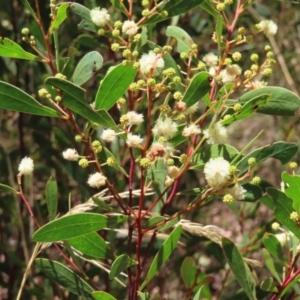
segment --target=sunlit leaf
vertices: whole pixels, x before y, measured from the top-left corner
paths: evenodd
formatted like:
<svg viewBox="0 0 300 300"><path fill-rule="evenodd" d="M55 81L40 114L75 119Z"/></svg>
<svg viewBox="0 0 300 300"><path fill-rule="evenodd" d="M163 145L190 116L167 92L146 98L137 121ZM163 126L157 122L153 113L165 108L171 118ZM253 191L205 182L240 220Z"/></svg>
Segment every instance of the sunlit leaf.
<svg viewBox="0 0 300 300"><path fill-rule="evenodd" d="M300 232L299 228L296 223L296 222L290 219L290 214L295 211L294 210L293 205L293 201L283 192L274 188L267 188L267 193L274 201L275 207L274 214L277 220L280 222L290 230L296 237L300 239Z"/></svg>
<svg viewBox="0 0 300 300"><path fill-rule="evenodd" d="M94 292L93 291L92 295L95 300L118 300L115 298L111 295L105 292L101 291L100 292L98 291Z"/></svg>
<svg viewBox="0 0 300 300"><path fill-rule="evenodd" d="M55 18L51 25L49 29L50 34L51 33L59 28L62 23L64 22L67 17L67 10L69 6L69 3L61 3L58 8L58 10L55 16Z"/></svg>
<svg viewBox="0 0 300 300"><path fill-rule="evenodd" d="M35 55L29 52L27 52L18 44L9 39L5 37L0 37L0 56L14 58L18 59L31 60L42 61L42 59L41 59Z"/></svg>
<svg viewBox="0 0 300 300"><path fill-rule="evenodd" d="M300 176L298 175L291 175L285 172L282 173L282 178L283 182L287 184L287 188L285 190L286 195L293 200L293 207L299 214L300 212Z"/></svg>

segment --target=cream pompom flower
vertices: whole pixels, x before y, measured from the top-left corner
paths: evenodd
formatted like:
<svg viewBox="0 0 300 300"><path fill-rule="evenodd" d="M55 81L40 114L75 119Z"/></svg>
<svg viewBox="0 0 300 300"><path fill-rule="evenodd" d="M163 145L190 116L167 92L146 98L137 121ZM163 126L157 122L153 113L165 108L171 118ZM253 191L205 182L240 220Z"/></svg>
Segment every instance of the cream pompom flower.
<svg viewBox="0 0 300 300"><path fill-rule="evenodd" d="M230 169L230 163L227 161L222 157L218 157L216 158L210 158L210 160L206 163L204 167L204 171L205 177L209 185L210 186L211 186L213 190L218 190L222 188L229 180L231 176Z"/></svg>
<svg viewBox="0 0 300 300"><path fill-rule="evenodd" d="M19 172L23 174L24 175L29 175L33 173L34 168L34 164L33 160L29 157L24 157L21 161L18 168Z"/></svg>
<svg viewBox="0 0 300 300"><path fill-rule="evenodd" d="M245 197L246 190L239 184L235 184L233 187L229 188L226 189L226 193L230 194L231 195L232 195L235 200L243 200Z"/></svg>
<svg viewBox="0 0 300 300"><path fill-rule="evenodd" d="M67 150L63 151L63 153L62 154L64 159L71 161L77 161L79 158L79 156L76 150L77 149L73 149L69 148Z"/></svg>
<svg viewBox="0 0 300 300"><path fill-rule="evenodd" d="M207 143L210 144L225 144L227 140L227 129L218 122L214 124L208 129L204 130L204 135L207 139Z"/></svg>
<svg viewBox="0 0 300 300"><path fill-rule="evenodd" d="M183 136L188 137L194 135L200 134L201 133L201 129L195 124L191 123L193 124L191 124L187 126L183 129L182 134Z"/></svg>
<svg viewBox="0 0 300 300"><path fill-rule="evenodd" d="M144 116L141 114L136 113L135 111L129 111L126 115L128 119L128 123L127 123L129 126L141 124L144 120Z"/></svg>
<svg viewBox="0 0 300 300"><path fill-rule="evenodd" d="M102 131L101 137L102 139L107 142L111 142L115 141L117 135L116 131L115 131L111 129L106 129Z"/></svg>
<svg viewBox="0 0 300 300"><path fill-rule="evenodd" d="M110 16L105 8L100 9L100 7L98 7L91 10L90 15L92 22L96 25L100 27L102 27L107 23L110 21Z"/></svg>
<svg viewBox="0 0 300 300"><path fill-rule="evenodd" d="M123 33L127 34L128 35L135 35L138 31L138 25L133 21L128 20L124 21L122 28Z"/></svg>
<svg viewBox="0 0 300 300"><path fill-rule="evenodd" d="M126 143L129 147L138 147L143 141L143 137L142 139L139 135L135 135L131 133L128 133Z"/></svg>
<svg viewBox="0 0 300 300"><path fill-rule="evenodd" d="M273 36L277 33L278 27L276 23L275 23L271 20L263 20L258 24L258 28L262 30L263 33L267 36Z"/></svg>
<svg viewBox="0 0 300 300"><path fill-rule="evenodd" d="M152 130L152 132L156 135L162 136L168 139L172 137L176 134L178 130L177 125L175 122L173 122L171 118L167 117L164 119L158 119L155 124L155 125Z"/></svg>
<svg viewBox="0 0 300 300"><path fill-rule="evenodd" d="M98 172L95 173L90 175L87 182L89 186L90 186L94 188L100 188L100 187L105 185L107 177Z"/></svg>
<svg viewBox="0 0 300 300"><path fill-rule="evenodd" d="M163 59L160 56L160 55L155 54L154 51L151 51L147 54L143 54L140 60L139 60L141 72L147 75L149 74L151 69L153 69L153 76L158 76L161 72L163 69L165 64Z"/></svg>
<svg viewBox="0 0 300 300"><path fill-rule="evenodd" d="M203 58L203 60L208 67L212 67L217 65L218 64L218 60L219 60L217 56L213 53L210 53L206 54Z"/></svg>

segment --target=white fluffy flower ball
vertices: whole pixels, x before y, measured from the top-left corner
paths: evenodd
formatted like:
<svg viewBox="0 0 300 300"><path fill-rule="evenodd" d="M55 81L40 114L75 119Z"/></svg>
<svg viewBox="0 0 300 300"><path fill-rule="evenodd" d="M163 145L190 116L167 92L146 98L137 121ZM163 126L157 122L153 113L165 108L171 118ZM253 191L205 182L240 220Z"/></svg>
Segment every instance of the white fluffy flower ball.
<svg viewBox="0 0 300 300"><path fill-rule="evenodd" d="M98 188L105 185L105 183L107 178L105 176L98 172L95 173L90 175L89 174L88 182L87 180L88 185L94 188Z"/></svg>
<svg viewBox="0 0 300 300"><path fill-rule="evenodd" d="M145 75L149 74L151 69L153 69L153 76L158 76L161 72L163 69L165 64L163 59L158 55L155 54L154 51L151 51L147 54L143 54L140 60L139 60L141 72L145 74Z"/></svg>
<svg viewBox="0 0 300 300"><path fill-rule="evenodd" d="M233 65L228 65L226 68L227 73L231 76L236 76L241 75L242 70L241 69L237 64L231 64Z"/></svg>
<svg viewBox="0 0 300 300"><path fill-rule="evenodd" d="M71 161L77 161L79 158L79 156L76 150L77 149L73 149L69 148L67 150L63 151L63 153L62 154L64 159Z"/></svg>
<svg viewBox="0 0 300 300"><path fill-rule="evenodd" d="M137 25L134 21L133 21L128 20L124 21L122 28L123 33L127 34L128 35L134 35L138 32L138 28L139 29Z"/></svg>
<svg viewBox="0 0 300 300"><path fill-rule="evenodd" d="M187 126L183 129L182 134L183 136L188 137L194 135L200 134L201 133L201 129L195 124L191 123L193 124L191 124Z"/></svg>
<svg viewBox="0 0 300 300"><path fill-rule="evenodd" d="M177 132L178 131L176 123L172 121L172 119L168 117L164 118L166 119L158 119L155 124L155 125L152 130L152 132L156 135L162 136L168 139L174 136Z"/></svg>
<svg viewBox="0 0 300 300"><path fill-rule="evenodd" d="M33 160L29 157L24 157L21 161L18 168L19 172L23 174L24 175L28 175L32 174L32 173L34 169L34 164Z"/></svg>
<svg viewBox="0 0 300 300"><path fill-rule="evenodd" d="M231 195L232 195L235 200L243 200L245 196L246 191L241 185L237 184L236 183L233 187L229 188L226 189L226 193L230 194Z"/></svg>
<svg viewBox="0 0 300 300"><path fill-rule="evenodd" d="M141 114L139 114L134 111L129 111L126 115L128 118L128 124L129 126L136 125L137 125L143 122L144 120L144 116Z"/></svg>
<svg viewBox="0 0 300 300"><path fill-rule="evenodd" d="M263 32L266 36L273 36L277 33L278 27L276 23L275 23L271 20L262 20L258 25L259 27Z"/></svg>
<svg viewBox="0 0 300 300"><path fill-rule="evenodd" d="M204 130L204 135L207 139L207 143L210 144L225 144L227 140L227 129L218 122L214 124L208 129Z"/></svg>
<svg viewBox="0 0 300 300"><path fill-rule="evenodd" d="M91 10L90 15L92 22L96 25L100 27L103 27L106 23L110 21L110 16L105 8L100 9L100 7L98 7Z"/></svg>
<svg viewBox="0 0 300 300"><path fill-rule="evenodd" d="M139 135L135 135L131 133L128 133L126 143L129 147L138 147L143 141L143 137L142 139Z"/></svg>
<svg viewBox="0 0 300 300"><path fill-rule="evenodd" d="M218 57L213 53L210 53L206 54L203 58L203 60L207 66L212 67L217 65L218 63Z"/></svg>
<svg viewBox="0 0 300 300"><path fill-rule="evenodd" d="M227 161L222 157L218 157L216 158L212 158L206 163L204 167L204 171L205 177L208 183L213 189L214 190L218 190L222 188L229 180L231 175L230 172L230 163Z"/></svg>
<svg viewBox="0 0 300 300"><path fill-rule="evenodd" d="M115 141L117 134L114 130L110 129L106 129L102 131L101 137L102 139L107 142L111 142Z"/></svg>

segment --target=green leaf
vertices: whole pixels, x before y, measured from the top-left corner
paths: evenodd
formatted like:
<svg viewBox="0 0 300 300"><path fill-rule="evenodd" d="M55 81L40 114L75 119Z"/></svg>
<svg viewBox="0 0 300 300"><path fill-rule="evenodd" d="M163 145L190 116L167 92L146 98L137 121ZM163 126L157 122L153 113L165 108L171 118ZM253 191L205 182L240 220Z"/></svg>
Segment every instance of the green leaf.
<svg viewBox="0 0 300 300"><path fill-rule="evenodd" d="M72 238L67 240L71 246L83 253L83 254L98 258L112 258L112 254L110 249L106 243L100 235L95 232L91 232L91 233L84 235Z"/></svg>
<svg viewBox="0 0 300 300"><path fill-rule="evenodd" d="M94 76L97 71L102 67L103 63L103 58L97 51L93 51L88 53L81 59L76 67L72 77L72 80L75 84L80 86Z"/></svg>
<svg viewBox="0 0 300 300"><path fill-rule="evenodd" d="M257 163L264 161L269 158L275 158L279 160L282 164L285 164L291 160L293 156L297 153L298 148L296 144L292 143L281 142L277 142L260 148L259 148L252 152L248 155L243 158L237 163L236 167L240 170L240 174L242 175L247 172L248 168L248 162L249 158L255 158Z"/></svg>
<svg viewBox="0 0 300 300"><path fill-rule="evenodd" d="M274 87L270 86L268 87L264 87L257 89L255 89L245 94L240 98L239 103L245 103L252 99L261 96L259 95L269 94L270 98L269 102L263 106L258 108L257 112L270 115L285 116L294 116L295 111L299 108L300 104L300 99L295 94L288 90L280 87Z"/></svg>
<svg viewBox="0 0 300 300"><path fill-rule="evenodd" d="M111 4L117 9L118 9L123 12L123 13L127 15L128 13L122 1L118 0L110 0Z"/></svg>
<svg viewBox="0 0 300 300"><path fill-rule="evenodd" d="M269 233L265 233L263 237L263 243L265 247L272 255L280 260L283 260L283 254L281 245L279 241L275 236L275 235Z"/></svg>
<svg viewBox="0 0 300 300"><path fill-rule="evenodd" d="M137 70L133 68L131 64L126 65L120 64L112 69L104 78L101 83L96 95L95 102L95 109L104 109L109 110L126 91L130 84L134 79L137 73Z"/></svg>
<svg viewBox="0 0 300 300"><path fill-rule="evenodd" d="M271 278L269 278L265 280L261 283L260 288L265 291L276 292L278 292L278 290L275 285L274 282L273 278L269 277Z"/></svg>
<svg viewBox="0 0 300 300"><path fill-rule="evenodd" d="M170 37L174 37L177 41L177 50L179 53L184 52L188 52L190 49L191 51L191 45L194 44L194 43L192 39L184 30L179 27L175 26L168 26L166 31L166 35Z"/></svg>
<svg viewBox="0 0 300 300"><path fill-rule="evenodd" d="M284 183L288 184L288 186L285 190L286 195L293 200L293 207L299 214L300 212L300 176L298 175L291 175L285 172L283 172L282 175L282 179Z"/></svg>
<svg viewBox="0 0 300 300"><path fill-rule="evenodd" d="M186 103L187 107L191 106L200 100L203 96L210 91L211 87L210 83L210 79L211 77L209 73L205 72L201 72L192 78L192 79L183 97L182 101Z"/></svg>
<svg viewBox="0 0 300 300"><path fill-rule="evenodd" d="M269 102L270 96L266 94L264 94L250 100L244 104L241 110L235 113L226 119L221 121L222 126L223 125L228 125L234 122L235 121L242 120L250 117L253 113L257 111L258 108Z"/></svg>
<svg viewBox="0 0 300 300"><path fill-rule="evenodd" d="M192 161L195 165L191 167L194 169L203 168L205 163L211 158L223 157L226 160L230 162L231 161L239 154L238 150L237 150L233 147L229 145L223 144L225 145L219 144L215 144L208 147L202 152L198 153L194 156Z"/></svg>
<svg viewBox="0 0 300 300"><path fill-rule="evenodd" d="M101 291L99 292L98 290L97 292L93 292L92 295L95 300L118 300L115 298L111 295L105 292Z"/></svg>
<svg viewBox="0 0 300 300"><path fill-rule="evenodd" d="M69 6L69 4L67 3L61 3L59 6L57 13L55 16L55 18L51 25L49 29L50 34L51 33L54 31L58 30L58 29L63 22L64 22L67 17L67 10Z"/></svg>
<svg viewBox="0 0 300 300"><path fill-rule="evenodd" d="M152 217L148 220L147 220L143 227L144 228L150 228L154 226L155 224L165 221L165 217L158 215ZM157 226L156 229L158 229Z"/></svg>
<svg viewBox="0 0 300 300"><path fill-rule="evenodd" d="M188 289L193 286L194 283L196 278L197 270L197 269L194 264L194 260L193 257L187 256L182 263L180 271L181 277L183 280L186 288Z"/></svg>
<svg viewBox="0 0 300 300"><path fill-rule="evenodd" d="M98 29L98 27L92 22L90 14L91 11L84 6L77 3L72 2L70 5L70 9L76 14L80 16L82 19L82 20L79 25L78 24L79 29L83 29L91 31L97 33Z"/></svg>
<svg viewBox="0 0 300 300"><path fill-rule="evenodd" d="M132 259L127 255L126 254L122 254L115 259L113 263L110 271L109 278L112 279L118 276L119 274L127 269L132 266L138 264L137 261L136 261Z"/></svg>
<svg viewBox="0 0 300 300"><path fill-rule="evenodd" d="M92 22L90 14L91 11L83 5L73 2L70 4L70 8L75 14L79 15L82 19L85 19Z"/></svg>
<svg viewBox="0 0 300 300"><path fill-rule="evenodd" d="M40 228L35 232L33 236L33 240L37 242L53 242L57 241L66 240L93 232L115 224L121 223L127 219L127 216L122 216L106 217L106 216L94 213L77 213L75 214L66 216L55 220L48 223Z"/></svg>
<svg viewBox="0 0 300 300"><path fill-rule="evenodd" d="M48 277L55 282L61 285L73 294L84 297L84 298L90 300L94 300L91 294L93 291L92 287L85 281L71 270L60 263L46 259L38 258L34 261Z"/></svg>
<svg viewBox="0 0 300 300"><path fill-rule="evenodd" d="M150 166L152 167L147 170L147 177L148 179L153 181L153 187L159 196L166 188L164 184L166 176L167 176L168 172L166 165L162 159L161 159L159 160L158 160Z"/></svg>
<svg viewBox="0 0 300 300"><path fill-rule="evenodd" d="M275 205L273 199L267 195L264 195L260 200L263 204L271 210L274 210L275 209Z"/></svg>
<svg viewBox="0 0 300 300"><path fill-rule="evenodd" d="M4 184L1 184L0 182L0 191L8 192L17 193L17 191L9 186L8 186Z"/></svg>
<svg viewBox="0 0 300 300"><path fill-rule="evenodd" d="M158 252L155 256L151 264L150 268L148 272L145 280L142 284L140 288L141 290L148 284L164 263L169 257L172 253L176 247L181 235L182 228L181 226L177 226L171 233L165 241L162 246Z"/></svg>
<svg viewBox="0 0 300 300"><path fill-rule="evenodd" d="M30 114L43 116L50 117L61 117L61 115L56 111L52 109L41 104L29 95L18 88L12 85L2 81L0 81L0 107L9 110L17 111Z"/></svg>
<svg viewBox="0 0 300 300"><path fill-rule="evenodd" d="M35 13L30 4L27 0L21 0L21 1L25 8L29 11L31 15L34 19L36 22L37 23L38 23L38 19Z"/></svg>
<svg viewBox="0 0 300 300"><path fill-rule="evenodd" d="M200 3L200 7L206 11L217 19L217 18L219 15L220 14L215 8L210 0L208 0L204 1L201 5Z"/></svg>
<svg viewBox="0 0 300 300"><path fill-rule="evenodd" d="M281 282L280 276L279 276L277 271L276 268L274 260L266 249L262 249L262 253L265 261L265 263L267 267L278 282Z"/></svg>
<svg viewBox="0 0 300 300"><path fill-rule="evenodd" d="M139 296L141 300L151 300L150 297L151 296L147 293L144 293L140 291L138 291L138 296Z"/></svg>
<svg viewBox="0 0 300 300"><path fill-rule="evenodd" d="M200 295L201 297L201 293L203 286L201 286L195 295L193 299L194 300L201 300Z"/></svg>
<svg viewBox="0 0 300 300"><path fill-rule="evenodd" d="M0 37L0 56L13 58L29 60L43 61L40 58L29 52L27 52L20 46L16 43L9 39L4 37Z"/></svg>
<svg viewBox="0 0 300 300"><path fill-rule="evenodd" d="M92 198L94 202L94 203L98 205L100 209L105 210L103 211L107 211L109 212L114 210L107 204L106 203L104 200L94 197Z"/></svg>
<svg viewBox="0 0 300 300"><path fill-rule="evenodd" d="M58 195L57 184L56 180L52 175L47 182L46 189L46 196L48 211L50 220L54 220L56 216L57 210Z"/></svg>
<svg viewBox="0 0 300 300"><path fill-rule="evenodd" d="M254 202L260 199L263 195L263 194L262 190L260 186L248 183L244 184L241 186L246 190L244 198L242 201L250 202Z"/></svg>
<svg viewBox="0 0 300 300"><path fill-rule="evenodd" d="M290 215L294 210L293 206L292 205L293 203L291 199L286 196L286 194L281 191L274 188L267 188L267 194L274 200L275 206L274 214L277 220L280 222L290 230L296 237L300 239L300 231L295 221L290 220Z"/></svg>
<svg viewBox="0 0 300 300"><path fill-rule="evenodd" d="M106 110L102 110L94 111L89 104L85 103L84 94L85 90L75 85L70 82L63 79L52 77L46 78L46 83L55 87L59 89L64 92L63 100L65 105L73 111L90 121L111 129L118 130L116 125L111 117Z"/></svg>
<svg viewBox="0 0 300 300"><path fill-rule="evenodd" d="M224 237L223 236L222 241L223 249L229 265L231 269L237 280L250 300L256 300L255 288L255 284L249 268L244 262L242 257L237 247L228 239Z"/></svg>
<svg viewBox="0 0 300 300"><path fill-rule="evenodd" d="M179 0L175 1L174 0L166 2L165 1L166 4L160 6L160 11L164 10L168 12L168 16L167 17L163 17L159 14L154 14L150 17L144 22L141 24L146 25L147 25L160 22L168 18L186 13L187 12L203 3L206 0L188 0L190 1L183 0Z"/></svg>

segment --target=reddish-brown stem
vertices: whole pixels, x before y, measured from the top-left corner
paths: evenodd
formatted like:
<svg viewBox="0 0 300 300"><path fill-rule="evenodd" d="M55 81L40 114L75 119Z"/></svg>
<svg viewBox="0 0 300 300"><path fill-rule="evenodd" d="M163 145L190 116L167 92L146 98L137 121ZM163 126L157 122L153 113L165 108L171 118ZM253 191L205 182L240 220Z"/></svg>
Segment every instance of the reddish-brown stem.
<svg viewBox="0 0 300 300"><path fill-rule="evenodd" d="M270 300L277 300L282 291L300 274L300 268L298 268L296 272L291 275L291 274L296 262L298 259L300 255L300 254L297 254L292 265L289 269L288 273L285 279L278 290L278 291L275 295L274 294Z"/></svg>
<svg viewBox="0 0 300 300"><path fill-rule="evenodd" d="M55 73L56 75L56 69L53 63L50 44L49 37L45 32L43 26L42 19L39 6L39 1L37 0L35 0L36 11L37 13L38 23L41 29L41 30L44 40L46 48L47 56L48 60L47 62L54 76Z"/></svg>
<svg viewBox="0 0 300 300"><path fill-rule="evenodd" d="M22 189L22 185L20 183L19 187L20 191L20 196L22 200L26 206L29 213L34 222L39 229L40 226L34 215L31 207L29 202L26 198L24 194Z"/></svg>

